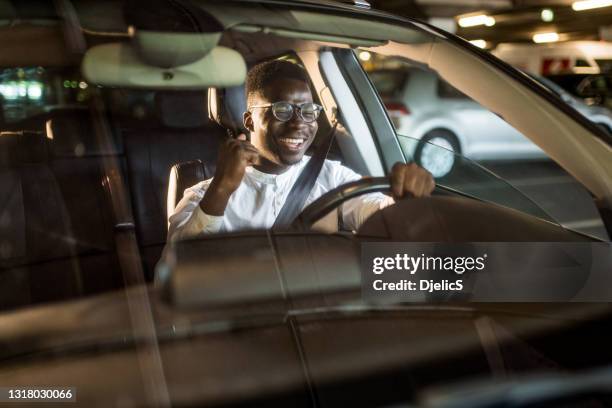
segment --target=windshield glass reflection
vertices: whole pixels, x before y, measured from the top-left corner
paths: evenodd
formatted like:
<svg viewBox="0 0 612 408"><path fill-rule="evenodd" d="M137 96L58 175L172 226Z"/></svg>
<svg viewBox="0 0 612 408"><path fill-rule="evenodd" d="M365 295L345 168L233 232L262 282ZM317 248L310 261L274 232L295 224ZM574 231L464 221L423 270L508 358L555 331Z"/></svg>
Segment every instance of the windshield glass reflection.
<svg viewBox="0 0 612 408"><path fill-rule="evenodd" d="M512 208L526 213L558 224L555 219L530 199L499 176L481 165L466 158L455 152L448 140L442 137L435 137L427 141L418 140L398 133L398 139L407 160L414 161L432 173L438 184L478 199ZM411 157L409 152L413 152Z"/></svg>

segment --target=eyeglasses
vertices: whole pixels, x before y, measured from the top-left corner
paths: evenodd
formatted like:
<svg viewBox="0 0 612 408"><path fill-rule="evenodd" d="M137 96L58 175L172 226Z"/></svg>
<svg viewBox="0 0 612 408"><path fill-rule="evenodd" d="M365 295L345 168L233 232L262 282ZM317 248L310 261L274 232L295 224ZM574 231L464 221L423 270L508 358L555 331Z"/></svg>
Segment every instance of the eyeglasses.
<svg viewBox="0 0 612 408"><path fill-rule="evenodd" d="M292 119L295 110L297 110L299 116L304 122L309 123L316 121L324 107L314 103L309 102L298 104L294 104L282 101L268 104L252 106L248 109L261 108L272 108L272 113L276 119L282 122L286 122Z"/></svg>

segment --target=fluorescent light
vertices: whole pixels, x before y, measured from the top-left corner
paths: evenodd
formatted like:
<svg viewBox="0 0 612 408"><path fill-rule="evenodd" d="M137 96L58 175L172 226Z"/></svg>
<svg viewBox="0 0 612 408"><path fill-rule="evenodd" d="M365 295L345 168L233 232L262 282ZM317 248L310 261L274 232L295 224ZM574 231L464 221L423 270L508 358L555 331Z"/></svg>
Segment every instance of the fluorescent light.
<svg viewBox="0 0 612 408"><path fill-rule="evenodd" d="M369 61L371 58L371 53L367 51L363 51L359 53L359 58L363 61Z"/></svg>
<svg viewBox="0 0 612 408"><path fill-rule="evenodd" d="M30 84L27 89L27 94L30 99L39 99L42 97L43 89L40 83L31 83Z"/></svg>
<svg viewBox="0 0 612 408"><path fill-rule="evenodd" d="M555 32L552 32L548 33L539 33L534 35L532 40L536 43L543 43L554 42L559 41L559 34Z"/></svg>
<svg viewBox="0 0 612 408"><path fill-rule="evenodd" d="M596 8L612 6L612 0L583 0L581 1L577 1L572 4L572 8L576 11L588 10Z"/></svg>
<svg viewBox="0 0 612 408"><path fill-rule="evenodd" d="M550 22L554 20L554 11L548 8L544 8L546 9L542 9L541 13L541 17L542 21L546 22Z"/></svg>
<svg viewBox="0 0 612 408"><path fill-rule="evenodd" d="M481 39L476 39L478 40L473 40L469 41L469 42L477 47L481 48L483 49L487 47L487 43L485 40Z"/></svg>
<svg viewBox="0 0 612 408"><path fill-rule="evenodd" d="M13 100L17 99L18 95L17 87L15 83L13 82L6 84L3 88L2 93L5 99L9 100Z"/></svg>
<svg viewBox="0 0 612 408"><path fill-rule="evenodd" d="M458 21L459 26L464 27L470 27L482 25L489 26L489 27L495 25L495 20L493 17L485 15L474 15L476 16L460 17Z"/></svg>

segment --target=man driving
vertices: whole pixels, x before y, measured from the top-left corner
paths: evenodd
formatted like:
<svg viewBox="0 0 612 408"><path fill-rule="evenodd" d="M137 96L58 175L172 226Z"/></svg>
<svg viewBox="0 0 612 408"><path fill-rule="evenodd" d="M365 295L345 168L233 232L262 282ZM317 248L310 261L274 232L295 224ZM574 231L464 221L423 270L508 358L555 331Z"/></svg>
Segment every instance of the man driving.
<svg viewBox="0 0 612 408"><path fill-rule="evenodd" d="M317 119L323 108L314 103L306 70L289 61L273 60L256 65L248 72L246 83L247 112L243 115L244 127L250 131L251 140L247 142L245 134L227 141L220 149L214 177L186 189L183 197L169 218L169 241L205 234L246 229L266 229L272 227L294 184L310 158L305 153L313 141L318 129ZM436 186L430 173L415 164L398 163L393 166L390 178L393 196L397 199L409 195L416 197L428 196ZM371 193L344 202L341 211L343 226L355 231L370 215L394 202L392 198L380 193ZM326 160L306 201L307 205L325 193L345 183L361 179L360 175L336 161Z"/></svg>

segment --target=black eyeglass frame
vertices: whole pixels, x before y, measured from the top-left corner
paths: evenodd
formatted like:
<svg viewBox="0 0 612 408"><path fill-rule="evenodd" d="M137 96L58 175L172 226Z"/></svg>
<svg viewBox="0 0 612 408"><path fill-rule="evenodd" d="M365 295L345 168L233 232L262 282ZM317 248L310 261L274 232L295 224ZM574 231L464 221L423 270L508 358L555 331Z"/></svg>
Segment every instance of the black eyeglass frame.
<svg viewBox="0 0 612 408"><path fill-rule="evenodd" d="M283 101L279 101L277 102L260 105L251 106L247 109L249 110L257 108L272 108L272 113L276 119L282 122L286 122L290 121L293 117L294 113L297 110L299 117L306 123L311 123L315 122L318 118L320 114L324 109L322 106L312 102L306 102L299 104L294 104L289 102ZM285 120L278 117L276 113L274 108L280 104L286 104L290 106L292 110L289 118ZM303 116L302 111L302 107L308 104L315 106L315 116L313 120L308 120Z"/></svg>

